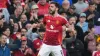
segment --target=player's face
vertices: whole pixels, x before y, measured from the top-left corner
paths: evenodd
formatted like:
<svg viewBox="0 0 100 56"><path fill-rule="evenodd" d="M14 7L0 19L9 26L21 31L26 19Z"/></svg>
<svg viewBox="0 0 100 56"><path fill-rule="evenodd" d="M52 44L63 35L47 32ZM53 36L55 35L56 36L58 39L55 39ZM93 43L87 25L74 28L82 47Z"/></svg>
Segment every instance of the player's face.
<svg viewBox="0 0 100 56"><path fill-rule="evenodd" d="M56 6L54 4L50 4L49 11L50 14L54 14L56 10Z"/></svg>

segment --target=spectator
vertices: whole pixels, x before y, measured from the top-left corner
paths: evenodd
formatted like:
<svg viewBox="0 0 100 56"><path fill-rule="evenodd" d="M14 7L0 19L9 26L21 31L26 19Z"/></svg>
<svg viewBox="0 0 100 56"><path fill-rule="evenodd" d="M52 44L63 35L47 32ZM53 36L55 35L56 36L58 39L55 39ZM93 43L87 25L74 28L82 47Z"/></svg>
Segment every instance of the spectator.
<svg viewBox="0 0 100 56"><path fill-rule="evenodd" d="M65 11L60 11L59 14L67 19L67 15Z"/></svg>
<svg viewBox="0 0 100 56"><path fill-rule="evenodd" d="M25 27L27 30L31 29L32 25L33 24L27 23Z"/></svg>
<svg viewBox="0 0 100 56"><path fill-rule="evenodd" d="M38 17L38 9L39 7L35 4L34 4L31 9L31 11L29 15L26 16L29 17L29 21L31 24L36 23L37 23Z"/></svg>
<svg viewBox="0 0 100 56"><path fill-rule="evenodd" d="M38 35L39 33L39 37L35 38L33 42L33 45L36 51L36 55L37 55L39 51L42 44L43 39L45 31L45 29L41 29L41 28L37 31L39 31Z"/></svg>
<svg viewBox="0 0 100 56"><path fill-rule="evenodd" d="M78 18L79 16L80 15L75 12L76 8L73 4L71 7L70 5L70 7L67 14L67 18L75 17Z"/></svg>
<svg viewBox="0 0 100 56"><path fill-rule="evenodd" d="M7 5L8 0L0 0L0 11L1 9L4 16L4 19L6 23L9 23L9 16L10 16L8 11L7 8L6 3Z"/></svg>
<svg viewBox="0 0 100 56"><path fill-rule="evenodd" d="M20 46L19 50L14 51L13 55L14 53L14 56L35 56L34 51L33 53L32 49L27 46L27 39L24 35L21 39L21 48Z"/></svg>
<svg viewBox="0 0 100 56"><path fill-rule="evenodd" d="M90 55L88 56L91 56L94 50L95 52L96 48L96 40L94 36L94 26L90 24L89 25L89 32L85 37L84 39L87 44L88 55L90 52Z"/></svg>
<svg viewBox="0 0 100 56"><path fill-rule="evenodd" d="M7 37L5 35L1 35L0 40L0 56L10 56L11 54L10 53L10 49L7 44Z"/></svg>
<svg viewBox="0 0 100 56"><path fill-rule="evenodd" d="M83 1L85 0L78 0L77 3L74 4L75 8L76 6L76 11L75 9L76 13L80 14L80 13L84 12L84 9L85 11L88 7L88 4Z"/></svg>
<svg viewBox="0 0 100 56"><path fill-rule="evenodd" d="M37 24L33 24L29 30L28 29L27 35L26 35L28 39L32 41L36 38L40 36L37 34Z"/></svg>
<svg viewBox="0 0 100 56"><path fill-rule="evenodd" d="M74 31L75 32L69 32L70 37L75 38L74 40L73 38L71 42L66 42L66 46L67 52L70 56L82 56L82 53L84 49L84 45L83 44L80 40L76 39L76 34L78 34Z"/></svg>
<svg viewBox="0 0 100 56"><path fill-rule="evenodd" d="M37 33L37 28L33 28L32 30L32 34L31 39L32 41L36 39L35 38L39 37L39 35Z"/></svg>
<svg viewBox="0 0 100 56"><path fill-rule="evenodd" d="M89 5L89 9L86 11L85 11L87 19L87 22L92 23L94 23L94 20L97 19L98 19L99 15L99 14L96 10L96 5L94 3L90 2Z"/></svg>
<svg viewBox="0 0 100 56"><path fill-rule="evenodd" d="M70 6L70 2L66 0L64 0L62 3L62 5L60 9L59 8L59 12L63 11L66 12L66 15Z"/></svg>
<svg viewBox="0 0 100 56"><path fill-rule="evenodd" d="M20 31L20 27L19 27L18 23L14 23L13 28L13 34L15 34Z"/></svg>
<svg viewBox="0 0 100 56"><path fill-rule="evenodd" d="M4 26L8 26L7 25L2 17L2 14L0 14L0 36L2 34L2 30Z"/></svg>
<svg viewBox="0 0 100 56"><path fill-rule="evenodd" d="M12 19L14 23L18 23L20 21L20 17L23 11L23 7L21 6L17 6L14 12L15 13L10 16L10 22L11 20Z"/></svg>
<svg viewBox="0 0 100 56"><path fill-rule="evenodd" d="M76 17L71 17L69 20L70 27L72 27L77 31L77 35L76 38L82 41L83 43L84 41L84 37L82 28L76 25L76 19L77 21ZM68 37L68 36L67 35L67 37Z"/></svg>
<svg viewBox="0 0 100 56"><path fill-rule="evenodd" d="M39 8L39 10L38 15L42 15L50 13L49 12L49 4L45 1L47 0L39 0L38 4L37 4Z"/></svg>
<svg viewBox="0 0 100 56"><path fill-rule="evenodd" d="M17 7L17 6L21 6L21 0L9 0L10 3L7 4L7 8L10 14L10 15L14 14L14 12Z"/></svg>
<svg viewBox="0 0 100 56"><path fill-rule="evenodd" d="M100 28L100 16L99 15L100 15L100 10L99 11L100 1L99 0L93 0L92 3L95 3L96 4L96 10L98 11L95 13L95 16L94 16L94 24L95 26L94 27L95 27L95 34L100 34L100 32L98 30ZM99 12L99 13L98 13ZM97 13L97 14L96 14Z"/></svg>
<svg viewBox="0 0 100 56"><path fill-rule="evenodd" d="M24 28L22 28L20 34L18 34L18 37L16 33L17 39L14 41L15 45L16 43L18 47L16 48L19 49L21 44L19 43L21 43L20 39L21 41L21 36L25 36L26 38L27 30ZM28 45L27 43L28 47L32 48L33 51L33 46L31 45L32 43L33 42L29 39L27 39L27 41Z"/></svg>
<svg viewBox="0 0 100 56"><path fill-rule="evenodd" d="M86 31L88 31L88 23L86 21L86 14L85 13L81 13L79 19L79 23L78 21L77 26L80 26L85 34Z"/></svg>
<svg viewBox="0 0 100 56"><path fill-rule="evenodd" d="M10 37L10 34L11 32L9 27L3 27L2 32L7 38L7 44L8 44L11 51L15 50L17 47L16 48L17 45L12 43L15 41Z"/></svg>
<svg viewBox="0 0 100 56"><path fill-rule="evenodd" d="M25 1L27 9L26 9L29 13L30 9L31 11L32 5L36 4L34 0L27 0Z"/></svg>
<svg viewBox="0 0 100 56"><path fill-rule="evenodd" d="M16 34L19 32L20 32L20 28L18 24L19 23L14 23L11 28L12 29L11 32L11 38L15 41L17 38Z"/></svg>
<svg viewBox="0 0 100 56"><path fill-rule="evenodd" d="M69 43L73 42L76 38L76 34L77 34L75 30L71 31L67 32L69 33L70 32L71 36L63 39L63 42L62 47L64 52L64 56L69 56L69 53L67 51L67 46L66 48L67 43Z"/></svg>
<svg viewBox="0 0 100 56"><path fill-rule="evenodd" d="M20 28L21 28L25 27L28 22L27 18L25 14L22 14L19 22Z"/></svg>
<svg viewBox="0 0 100 56"><path fill-rule="evenodd" d="M39 26L40 24L39 28L44 28L46 26L43 25L43 21L44 15L42 15L37 18L39 18L38 20L39 24L38 22Z"/></svg>
<svg viewBox="0 0 100 56"><path fill-rule="evenodd" d="M92 56L96 56L100 55L100 43L98 43L97 42L96 47L97 50L93 52Z"/></svg>

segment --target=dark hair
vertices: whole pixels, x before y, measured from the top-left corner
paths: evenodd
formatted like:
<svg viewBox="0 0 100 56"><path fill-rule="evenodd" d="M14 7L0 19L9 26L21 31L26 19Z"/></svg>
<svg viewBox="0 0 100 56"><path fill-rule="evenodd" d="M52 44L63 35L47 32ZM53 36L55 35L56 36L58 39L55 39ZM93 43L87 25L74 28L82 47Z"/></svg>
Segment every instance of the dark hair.
<svg viewBox="0 0 100 56"><path fill-rule="evenodd" d="M61 14L65 13L67 12L63 10L59 10L58 13Z"/></svg>
<svg viewBox="0 0 100 56"><path fill-rule="evenodd" d="M60 6L57 2L56 2L53 1L49 4L54 4L59 10Z"/></svg>
<svg viewBox="0 0 100 56"><path fill-rule="evenodd" d="M40 15L39 17L38 15L38 19L44 18L44 15Z"/></svg>
<svg viewBox="0 0 100 56"><path fill-rule="evenodd" d="M96 46L100 45L100 42L98 42L97 41Z"/></svg>
<svg viewBox="0 0 100 56"><path fill-rule="evenodd" d="M89 2L89 6L92 5L97 5L95 3L91 2Z"/></svg>
<svg viewBox="0 0 100 56"><path fill-rule="evenodd" d="M32 31L33 33L37 32L37 28L33 28Z"/></svg>
<svg viewBox="0 0 100 56"><path fill-rule="evenodd" d="M8 26L4 26L2 29L2 34L4 32L9 28L10 29Z"/></svg>
<svg viewBox="0 0 100 56"><path fill-rule="evenodd" d="M94 24L93 23L89 23L88 26L88 27L91 31L92 28L94 28Z"/></svg>
<svg viewBox="0 0 100 56"><path fill-rule="evenodd" d="M45 28L41 28L37 31L41 32L45 32Z"/></svg>
<svg viewBox="0 0 100 56"><path fill-rule="evenodd" d="M72 6L71 4L70 9L74 9L75 11L76 8L73 4Z"/></svg>
<svg viewBox="0 0 100 56"><path fill-rule="evenodd" d="M71 17L70 18L69 16L68 21L72 18L75 18L76 21L76 17L74 16Z"/></svg>

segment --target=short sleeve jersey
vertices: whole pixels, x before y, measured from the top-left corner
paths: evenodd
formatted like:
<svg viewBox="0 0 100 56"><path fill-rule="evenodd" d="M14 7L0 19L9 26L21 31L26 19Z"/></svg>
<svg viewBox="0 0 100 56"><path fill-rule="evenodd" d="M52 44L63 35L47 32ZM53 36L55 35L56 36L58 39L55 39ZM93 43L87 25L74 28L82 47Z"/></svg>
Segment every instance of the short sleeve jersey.
<svg viewBox="0 0 100 56"><path fill-rule="evenodd" d="M58 45L62 44L62 30L63 32L62 26L67 24L69 22L65 19L67 18L61 17L63 16L58 15L54 17L50 15L45 15L43 21L43 22L46 26L46 31L44 37L43 42L48 45Z"/></svg>

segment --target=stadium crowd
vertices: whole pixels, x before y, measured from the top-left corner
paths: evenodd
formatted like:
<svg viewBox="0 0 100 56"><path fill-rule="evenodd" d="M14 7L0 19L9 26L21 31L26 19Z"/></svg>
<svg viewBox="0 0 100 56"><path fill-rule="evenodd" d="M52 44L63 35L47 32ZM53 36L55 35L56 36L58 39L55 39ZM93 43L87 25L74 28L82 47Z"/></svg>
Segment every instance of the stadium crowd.
<svg viewBox="0 0 100 56"><path fill-rule="evenodd" d="M61 46L62 46L64 56L100 56L100 21L100 0L0 0L0 56L38 56L38 53L41 47L43 42L43 38L46 30L45 31L45 27L43 23L44 16L48 14L49 12L49 7L51 2L57 2L59 5L60 6L58 12L62 17L67 18L65 19L69 21L68 22L69 26L73 28L75 30L74 33L71 31L65 31L67 32L63 34L63 41ZM52 51L49 56L53 56ZM58 21L55 23L59 23Z"/></svg>

